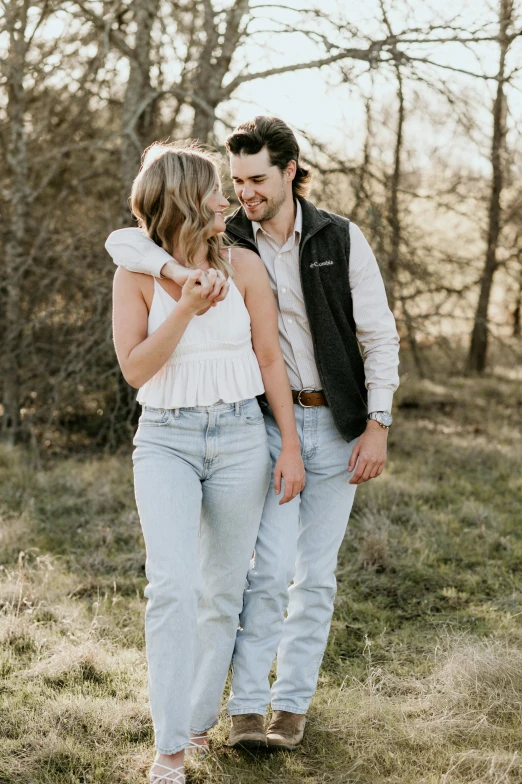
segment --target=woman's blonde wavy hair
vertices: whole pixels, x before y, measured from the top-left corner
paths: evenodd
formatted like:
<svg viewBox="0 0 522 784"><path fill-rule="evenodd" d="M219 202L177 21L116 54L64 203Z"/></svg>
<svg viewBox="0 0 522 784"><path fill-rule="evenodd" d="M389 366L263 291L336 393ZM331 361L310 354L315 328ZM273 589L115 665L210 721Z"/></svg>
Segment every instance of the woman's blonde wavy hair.
<svg viewBox="0 0 522 784"><path fill-rule="evenodd" d="M221 271L228 277L234 276L231 264L222 257L221 252L227 244L224 234L210 235L216 214L206 206L219 180L218 169L210 154L194 142L189 144L154 143L144 152L140 170L133 183L131 195L131 208L140 225L154 242L171 254L176 240L188 267L196 267L196 256L202 245L207 244L207 259L210 266Z"/></svg>

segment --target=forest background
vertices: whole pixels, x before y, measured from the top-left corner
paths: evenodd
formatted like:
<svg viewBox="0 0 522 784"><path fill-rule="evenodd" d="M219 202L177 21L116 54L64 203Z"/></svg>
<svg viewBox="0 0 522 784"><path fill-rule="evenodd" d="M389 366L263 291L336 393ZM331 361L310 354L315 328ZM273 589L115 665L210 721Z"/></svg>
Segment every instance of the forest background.
<svg viewBox="0 0 522 784"><path fill-rule="evenodd" d="M0 0L0 293L1 639L0 782L134 782L146 766L152 735L146 706L142 627L143 551L132 496L129 451L138 412L134 392L123 380L115 359L111 331L111 286L114 267L103 247L110 230L133 224L127 201L143 150L154 140L198 138L220 152L227 133L239 122L258 114L278 114L294 128L314 174L311 198L317 205L350 217L362 228L378 259L402 340L401 380L387 475L359 490L352 523L340 560L338 605L304 755L267 761L241 759L224 749L225 723L217 730L215 757L193 770L194 781L289 782L521 782L522 594L518 577L522 563L521 337L522 321L522 4L516 0L324 0L320 3L264 0L36 0ZM226 195L233 197L225 160L222 172Z"/></svg>
<svg viewBox="0 0 522 784"><path fill-rule="evenodd" d="M2 403L1 430L4 441L29 441L44 452L90 440L112 447L128 436L137 412L133 392L124 384L115 360L110 331L110 286L113 268L103 246L109 231L132 223L127 200L143 149L154 140L197 138L220 149L227 133L238 122L259 113L280 114L295 127L315 173L312 197L319 205L348 216L361 225L378 258L403 340L421 377L430 374L428 346L437 348L436 358L453 371L482 372L500 362L513 369L520 358L522 267L520 122L522 118L520 12L518 3L458 2L325 2L320 5L238 2L75 2L12 0L4 5L0 31L2 93L0 98L2 287L0 291Z"/></svg>

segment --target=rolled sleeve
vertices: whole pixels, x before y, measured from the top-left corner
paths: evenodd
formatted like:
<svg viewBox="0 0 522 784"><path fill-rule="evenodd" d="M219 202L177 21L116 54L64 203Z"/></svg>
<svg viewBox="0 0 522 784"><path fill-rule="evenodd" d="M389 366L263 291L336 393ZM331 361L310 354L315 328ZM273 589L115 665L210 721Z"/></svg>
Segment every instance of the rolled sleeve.
<svg viewBox="0 0 522 784"><path fill-rule="evenodd" d="M356 334L363 355L366 381L368 392L368 412L379 411L391 411L393 395L399 384L398 368L399 340L394 317L388 305L384 283L375 257L362 232L355 224L350 223L351 246L349 270Z"/></svg>
<svg viewBox="0 0 522 784"><path fill-rule="evenodd" d="M142 230L138 228L125 228L111 232L104 246L117 266L121 266L131 271L151 275L157 278L161 277L161 270L165 264L173 259L167 252L159 246Z"/></svg>

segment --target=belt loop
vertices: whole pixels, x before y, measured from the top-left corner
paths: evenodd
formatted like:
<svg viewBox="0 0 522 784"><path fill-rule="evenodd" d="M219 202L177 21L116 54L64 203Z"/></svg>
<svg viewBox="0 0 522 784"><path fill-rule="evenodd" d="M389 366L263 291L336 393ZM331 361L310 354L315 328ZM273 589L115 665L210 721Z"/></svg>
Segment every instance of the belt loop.
<svg viewBox="0 0 522 784"><path fill-rule="evenodd" d="M175 408L174 411L174 417L176 420L179 419L180 415L180 408Z"/></svg>
<svg viewBox="0 0 522 784"><path fill-rule="evenodd" d="M241 403L240 401L236 401L235 404L235 416L238 417L240 416L241 412Z"/></svg>

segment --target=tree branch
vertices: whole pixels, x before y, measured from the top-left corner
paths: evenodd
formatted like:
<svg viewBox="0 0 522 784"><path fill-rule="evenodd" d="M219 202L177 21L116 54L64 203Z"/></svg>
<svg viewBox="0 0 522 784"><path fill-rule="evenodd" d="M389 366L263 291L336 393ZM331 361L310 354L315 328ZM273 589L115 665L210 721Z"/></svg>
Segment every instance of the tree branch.
<svg viewBox="0 0 522 784"><path fill-rule="evenodd" d="M379 54L378 49L372 45L369 49L351 49L342 51L328 57L304 63L293 64L258 72L245 74L235 78L222 88L222 95L226 97L230 96L241 84L258 79L266 78L270 76L290 72L315 68L319 68L341 60L349 58L372 63L379 59Z"/></svg>

